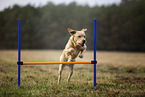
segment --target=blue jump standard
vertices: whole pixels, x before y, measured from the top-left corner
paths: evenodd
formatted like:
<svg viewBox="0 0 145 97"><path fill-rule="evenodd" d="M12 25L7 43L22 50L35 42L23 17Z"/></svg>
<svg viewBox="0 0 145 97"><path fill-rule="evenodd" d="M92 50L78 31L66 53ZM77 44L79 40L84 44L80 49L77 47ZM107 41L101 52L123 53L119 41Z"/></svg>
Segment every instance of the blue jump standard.
<svg viewBox="0 0 145 97"><path fill-rule="evenodd" d="M22 61L21 60L21 19L19 19L18 22L18 62ZM18 64L18 86L20 86L20 64Z"/></svg>
<svg viewBox="0 0 145 97"><path fill-rule="evenodd" d="M96 61L96 19L94 19L94 61ZM96 86L96 62L94 65L94 89Z"/></svg>

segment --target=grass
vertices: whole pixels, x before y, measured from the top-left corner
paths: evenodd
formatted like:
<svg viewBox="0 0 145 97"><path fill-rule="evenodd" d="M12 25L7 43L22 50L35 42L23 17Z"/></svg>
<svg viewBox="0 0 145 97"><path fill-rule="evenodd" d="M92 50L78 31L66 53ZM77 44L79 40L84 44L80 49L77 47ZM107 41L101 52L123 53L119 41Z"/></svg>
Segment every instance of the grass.
<svg viewBox="0 0 145 97"><path fill-rule="evenodd" d="M69 72L68 67L65 68L62 75L63 75L62 82L59 86L57 85L58 71L58 65L44 66L21 66L21 85L19 88L17 85L17 64L16 66L17 58L17 51L15 50L1 50L0 53L0 93L1 97L14 96L48 96L53 97L57 96L62 97L73 97L84 97L82 96L88 97L105 96L103 97L109 96L114 97L122 96L145 97L145 53L140 53L112 52L97 52L97 58L98 62L97 69L97 84L96 88L93 88L93 65L75 65L74 72L74 73L69 84L67 82L67 77ZM27 61L59 61L59 56L61 55L61 51L47 50L23 50L22 53L22 60L26 62ZM93 57L93 52L91 51L87 51L84 58L82 59L76 59L79 61L90 61Z"/></svg>

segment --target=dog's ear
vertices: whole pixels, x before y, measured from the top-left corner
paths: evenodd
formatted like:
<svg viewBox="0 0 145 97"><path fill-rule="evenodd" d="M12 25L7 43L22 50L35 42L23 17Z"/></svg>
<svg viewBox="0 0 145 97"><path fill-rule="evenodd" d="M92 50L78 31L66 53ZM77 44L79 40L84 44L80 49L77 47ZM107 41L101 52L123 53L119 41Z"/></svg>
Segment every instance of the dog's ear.
<svg viewBox="0 0 145 97"><path fill-rule="evenodd" d="M85 29L80 30L82 31L87 31L86 27Z"/></svg>
<svg viewBox="0 0 145 97"><path fill-rule="evenodd" d="M76 31L69 28L68 29L68 33L69 31L70 35L74 35L76 32Z"/></svg>

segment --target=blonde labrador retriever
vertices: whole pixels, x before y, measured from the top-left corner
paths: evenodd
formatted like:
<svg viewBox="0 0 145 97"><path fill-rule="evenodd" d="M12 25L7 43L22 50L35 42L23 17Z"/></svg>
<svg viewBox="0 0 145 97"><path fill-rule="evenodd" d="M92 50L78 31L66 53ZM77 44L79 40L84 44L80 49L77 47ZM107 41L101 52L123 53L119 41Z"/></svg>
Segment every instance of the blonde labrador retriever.
<svg viewBox="0 0 145 97"><path fill-rule="evenodd" d="M83 58L83 55L86 50L87 47L85 43L86 43L86 38L85 31L87 31L87 29L83 29L80 31L73 30L69 28L68 27L68 32L69 32L71 36L68 41L65 47L65 48L62 53L60 57L60 62L74 62L77 56L80 56L78 57ZM60 64L59 69L58 84L59 84L61 80L61 76L63 69L65 66L69 66L69 74L67 82L69 83L70 81L70 79L73 73L74 64Z"/></svg>

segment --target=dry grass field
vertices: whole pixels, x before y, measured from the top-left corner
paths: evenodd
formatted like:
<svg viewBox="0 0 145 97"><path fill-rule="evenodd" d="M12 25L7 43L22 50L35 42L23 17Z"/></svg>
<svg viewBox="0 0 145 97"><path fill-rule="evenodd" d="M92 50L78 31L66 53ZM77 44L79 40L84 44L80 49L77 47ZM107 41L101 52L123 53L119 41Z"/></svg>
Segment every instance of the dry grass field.
<svg viewBox="0 0 145 97"><path fill-rule="evenodd" d="M21 66L21 85L19 88L17 85L17 51L15 50L1 50L0 53L0 97L15 96L45 96L56 97L54 96L63 97L92 97L105 96L103 97L109 96L113 97L124 96L141 97L145 97L145 53L118 52L112 52L98 51L97 54L98 65L97 66L97 84L96 88L93 88L93 65L75 65L74 72L74 73L69 84L67 82L67 78L69 71L68 67L65 67L65 68L62 75L62 82L59 86L57 85L58 69L58 65L36 66ZM62 51L60 50L23 50L22 53L22 61L29 62L29 61L33 62L38 61L36 62L58 61ZM89 61L93 59L93 52L91 51L87 51L84 58L82 59L77 58L77 61Z"/></svg>

